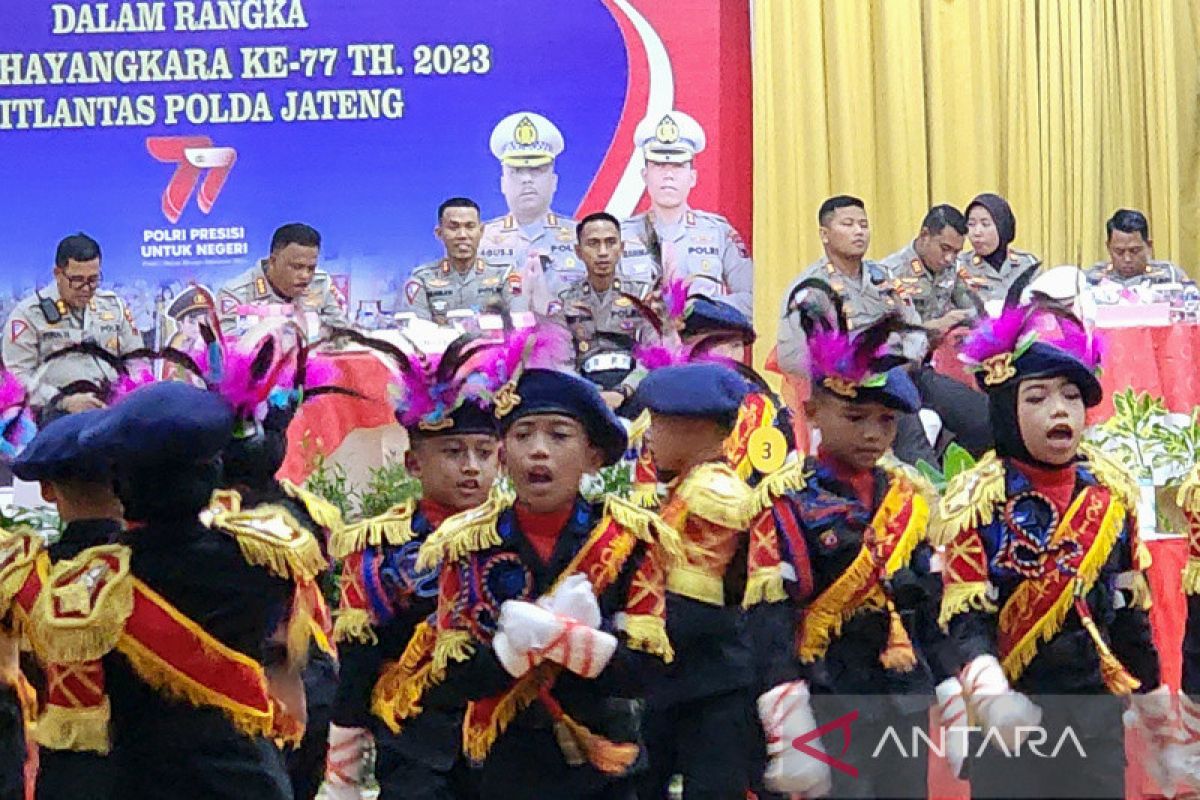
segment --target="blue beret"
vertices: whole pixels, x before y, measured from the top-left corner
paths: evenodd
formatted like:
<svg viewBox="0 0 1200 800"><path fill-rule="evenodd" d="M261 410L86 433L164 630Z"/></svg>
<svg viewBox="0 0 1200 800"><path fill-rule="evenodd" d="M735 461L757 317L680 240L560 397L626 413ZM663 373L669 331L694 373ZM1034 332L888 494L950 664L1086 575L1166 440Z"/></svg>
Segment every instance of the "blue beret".
<svg viewBox="0 0 1200 800"><path fill-rule="evenodd" d="M1099 404L1103 398L1103 388L1097 375L1081 360L1065 350L1043 342L1036 341L1012 363L1017 375L1000 385L985 384L985 372L976 373L976 382L983 391L990 393L1008 386L1017 385L1025 380L1063 376L1079 387L1086 408L1090 408Z"/></svg>
<svg viewBox="0 0 1200 800"><path fill-rule="evenodd" d="M719 364L698 362L653 370L638 387L637 397L652 413L690 417L719 417L735 415L749 390L749 386L744 378L731 368Z"/></svg>
<svg viewBox="0 0 1200 800"><path fill-rule="evenodd" d="M900 367L893 367L886 372L884 385L877 387L858 387L859 400L878 402L889 408L907 413L914 413L922 407L919 391L905 370Z"/></svg>
<svg viewBox="0 0 1200 800"><path fill-rule="evenodd" d="M106 483L112 478L108 461L92 450L81 445L81 435L107 413L101 410L90 410L57 418L41 429L11 467L14 474L22 480L55 482L74 481L93 483Z"/></svg>
<svg viewBox="0 0 1200 800"><path fill-rule="evenodd" d="M683 336L688 337L717 332L739 334L751 342L756 338L756 332L749 318L732 305L701 295L696 295L689 299L684 318Z"/></svg>
<svg viewBox="0 0 1200 800"><path fill-rule="evenodd" d="M218 455L233 438L234 412L227 402L216 394L181 382L161 382L138 388L103 413L103 417L80 435L81 444L113 461L136 464L187 464L204 462Z"/></svg>
<svg viewBox="0 0 1200 800"><path fill-rule="evenodd" d="M526 370L518 382L516 389L519 399L518 405L510 412L500 418L501 434L506 433L515 422L527 416L542 414L561 414L577 420L583 425L592 444L602 451L606 467L622 459L628 443L625 428L600 395L599 390L590 382L578 376L558 371L538 368Z"/></svg>
<svg viewBox="0 0 1200 800"><path fill-rule="evenodd" d="M483 408L476 402L468 398L454 411L448 417L452 423L449 427L433 430L424 429L419 424L405 427L411 437L429 437L481 434L497 437L497 422L491 410Z"/></svg>

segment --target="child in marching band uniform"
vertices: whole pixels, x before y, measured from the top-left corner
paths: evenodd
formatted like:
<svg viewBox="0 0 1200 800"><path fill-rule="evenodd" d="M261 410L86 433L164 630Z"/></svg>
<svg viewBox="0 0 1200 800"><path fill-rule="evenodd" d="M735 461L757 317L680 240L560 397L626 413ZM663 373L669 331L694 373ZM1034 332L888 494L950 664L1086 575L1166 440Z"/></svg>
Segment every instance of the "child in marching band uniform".
<svg viewBox="0 0 1200 800"><path fill-rule="evenodd" d="M1037 758L1027 751L1004 754L994 740L975 754L969 768L973 791L982 797L1123 796L1125 773L1122 703L1113 698L1155 690L1154 696L1133 695L1134 716L1151 740L1152 756L1164 746L1169 717L1161 713L1164 697L1148 617L1147 552L1139 539L1135 515L1138 488L1123 468L1081 442L1087 409L1100 402L1099 348L1080 322L1050 306L1010 304L999 318L984 321L965 344L964 357L976 369L979 386L988 394L996 451L951 481L940 503L937 539L947 547L941 620L959 649L964 697L978 727L1013 746L1017 727L1041 724L1048 741L1056 743L1067 729L1080 740L1085 758L1073 746L1061 750L1055 758ZM1077 697L1070 702L1049 695Z"/></svg>
<svg viewBox="0 0 1200 800"><path fill-rule="evenodd" d="M835 324L836 314L822 327L808 326L813 394L805 409L809 420L820 433L820 453L805 463L805 485L773 505L782 535L783 561L792 569L787 587L798 608L793 671L804 683L783 684L760 698L775 757L767 773L768 785L776 789L844 797L924 797L927 791L925 754L897 758L895 749L874 752L884 732L891 728L907 741L914 729L925 729L936 680L945 676L945 645L935 633L938 580L931 570L933 550L925 539L933 488L909 468L889 457L899 415L917 410L918 393L896 358L885 356L887 339L903 324L887 317L852 338ZM809 692L817 724L834 724L851 712L857 715L852 732L834 730L824 736L823 747L857 770L857 778L840 771L825 771L831 786L813 786L813 777L803 771L803 759L814 760L790 747L793 737L813 730L776 710L790 701L799 704Z"/></svg>
<svg viewBox="0 0 1200 800"><path fill-rule="evenodd" d="M649 675L674 655L666 635L663 598L663 561L679 552L677 536L654 515L611 496L594 504L578 493L582 475L619 460L627 444L624 430L593 385L575 376L540 367L526 368L539 348L536 332L517 335L493 361L494 373L507 379L492 399L504 443L503 459L516 499L494 496L481 506L448 519L422 547L417 568L441 567L436 619L416 631L399 663L403 667L376 690L375 708L397 729L430 710L467 706L462 742L467 756L480 763L482 798L630 798L636 773L643 768L636 701Z"/></svg>
<svg viewBox="0 0 1200 800"><path fill-rule="evenodd" d="M435 612L437 604L437 569L420 570L416 568L417 553L432 532L452 515L482 504L492 490L499 467L497 422L485 400L479 359L489 350L487 344L465 335L449 345L441 357L427 358L391 352L399 370L396 418L409 434L410 447L405 456L406 469L421 483L421 496L344 529L332 542L333 556L343 560L340 605L335 629L343 664L331 737L332 750L327 778L334 800L359 797L367 738L373 735L376 747L375 772L382 800L397 798L440 800L474 797L474 777L460 750L463 709L428 709L395 734L372 710L372 693L395 669L413 632Z"/></svg>

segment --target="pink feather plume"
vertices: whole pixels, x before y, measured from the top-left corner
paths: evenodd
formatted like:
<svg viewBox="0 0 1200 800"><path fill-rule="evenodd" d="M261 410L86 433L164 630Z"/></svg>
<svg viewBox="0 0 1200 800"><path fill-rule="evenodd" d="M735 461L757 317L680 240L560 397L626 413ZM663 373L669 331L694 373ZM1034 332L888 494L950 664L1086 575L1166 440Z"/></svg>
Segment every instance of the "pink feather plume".
<svg viewBox="0 0 1200 800"><path fill-rule="evenodd" d="M977 365L996 355L1014 352L1020 343L1028 337L1035 336L1038 342L1058 348L1080 361L1093 371L1099 368L1103 354L1103 341L1090 332L1077 320L1028 305L1006 308L999 317L983 320L972 332L963 345L960 358L968 364Z"/></svg>
<svg viewBox="0 0 1200 800"><path fill-rule="evenodd" d="M981 320L963 343L959 357L968 364L980 364L998 354L1012 352L1025 334L1030 311L1029 307L1017 306L1004 309L1000 316Z"/></svg>
<svg viewBox="0 0 1200 800"><path fill-rule="evenodd" d="M0 414L25 404L27 397L26 391L20 380L10 372L2 371L0 375Z"/></svg>
<svg viewBox="0 0 1200 800"><path fill-rule="evenodd" d="M868 379L873 371L872 366L875 359L887 353L887 343L872 352L866 352L866 348L856 347L855 338L848 334L835 331L815 332L808 338L809 362L810 374L815 382L830 377L838 377L857 385Z"/></svg>

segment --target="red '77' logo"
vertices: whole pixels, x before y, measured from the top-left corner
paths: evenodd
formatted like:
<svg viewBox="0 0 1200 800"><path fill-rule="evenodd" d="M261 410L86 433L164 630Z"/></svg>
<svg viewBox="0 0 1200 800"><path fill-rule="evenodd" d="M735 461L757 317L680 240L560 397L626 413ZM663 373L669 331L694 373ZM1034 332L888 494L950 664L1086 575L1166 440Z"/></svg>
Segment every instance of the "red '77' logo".
<svg viewBox="0 0 1200 800"><path fill-rule="evenodd" d="M809 746L809 742L819 739L824 733L837 729L842 732L842 748L838 756L845 756L851 742L851 725L859 716L858 710L854 710L826 724L795 738L792 742L792 747L799 751L828 765L854 778L858 778L859 772L857 768L843 761L820 750Z"/></svg>
<svg viewBox="0 0 1200 800"><path fill-rule="evenodd" d="M177 223L198 183L197 206L205 215L210 212L237 158L236 150L231 147L214 147L211 139L206 136L171 136L167 137L148 137L145 142L149 153L160 162L179 164L162 194L162 211L170 222ZM206 171L202 184L199 177Z"/></svg>

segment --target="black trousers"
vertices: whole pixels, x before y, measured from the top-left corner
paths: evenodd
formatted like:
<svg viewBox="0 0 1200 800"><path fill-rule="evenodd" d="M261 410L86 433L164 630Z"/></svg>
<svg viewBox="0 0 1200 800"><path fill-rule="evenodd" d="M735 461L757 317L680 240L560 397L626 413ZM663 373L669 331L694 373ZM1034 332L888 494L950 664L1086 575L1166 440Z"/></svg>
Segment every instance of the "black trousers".
<svg viewBox="0 0 1200 800"><path fill-rule="evenodd" d="M722 694L683 702L662 708L648 707L646 715L644 733L649 759L649 772L643 777L638 800L664 800L672 775L682 774L684 800L744 800L747 790L756 782L754 772L763 765L756 755L762 741L753 700L749 690L736 690Z"/></svg>
<svg viewBox="0 0 1200 800"><path fill-rule="evenodd" d="M0 685L0 800L22 800L24 796L24 781L23 772L26 753L22 712L16 690L7 685Z"/></svg>

